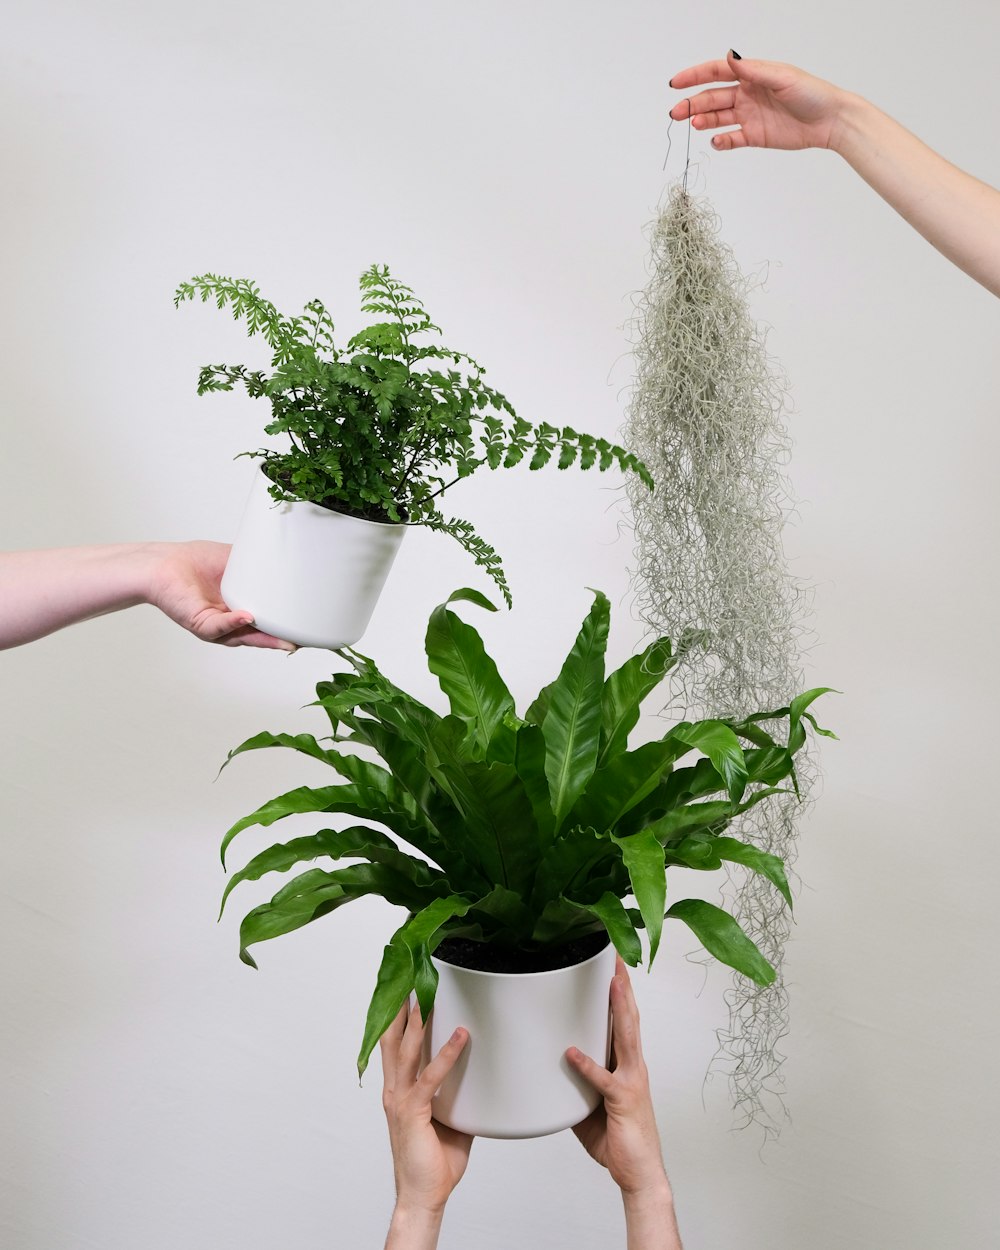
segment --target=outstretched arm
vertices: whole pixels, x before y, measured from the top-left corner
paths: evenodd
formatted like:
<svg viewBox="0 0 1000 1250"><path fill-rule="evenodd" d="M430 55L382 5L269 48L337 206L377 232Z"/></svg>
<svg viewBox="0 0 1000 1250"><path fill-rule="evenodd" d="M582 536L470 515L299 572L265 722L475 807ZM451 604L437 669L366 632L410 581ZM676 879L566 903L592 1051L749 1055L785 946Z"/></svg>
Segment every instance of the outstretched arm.
<svg viewBox="0 0 1000 1250"><path fill-rule="evenodd" d="M0 553L0 650L39 639L66 626L143 603L153 604L176 622L204 641L288 650L295 650L294 646L255 629L248 612L231 612L221 597L220 582L229 553L228 544L198 541L183 543L145 543Z"/></svg>
<svg viewBox="0 0 1000 1250"><path fill-rule="evenodd" d="M613 1026L613 1068L612 1072L573 1047L567 1053L568 1062L603 1096L603 1103L573 1131L594 1160L607 1168L622 1193L628 1235L627 1250L682 1250L671 1190L663 1162L650 1091L648 1073L642 1056L638 1011L627 969L619 956L610 992Z"/></svg>
<svg viewBox="0 0 1000 1250"><path fill-rule="evenodd" d="M698 130L728 128L711 139L716 150L762 147L787 150L818 147L836 151L881 196L943 255L996 295L1000 295L1000 191L957 168L868 101L788 64L740 58L730 51L728 57L684 69L673 76L669 85L680 90L718 83L722 84L683 99L669 111L674 120L690 119Z"/></svg>

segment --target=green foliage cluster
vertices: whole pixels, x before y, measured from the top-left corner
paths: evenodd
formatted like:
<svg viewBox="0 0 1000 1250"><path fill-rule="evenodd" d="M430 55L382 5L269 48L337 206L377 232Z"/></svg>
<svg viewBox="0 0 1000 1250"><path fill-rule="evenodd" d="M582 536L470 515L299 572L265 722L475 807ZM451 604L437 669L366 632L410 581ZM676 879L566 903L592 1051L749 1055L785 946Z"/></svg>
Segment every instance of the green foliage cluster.
<svg viewBox="0 0 1000 1250"><path fill-rule="evenodd" d="M291 748L328 764L344 782L282 794L237 822L224 837L221 855L240 831L302 813L335 814L363 822L274 845L253 857L229 882L222 903L239 883L321 858L359 861L338 869L309 868L242 919L240 957L252 967L251 945L290 932L364 895L376 894L411 913L386 946L364 1032L359 1071L409 993L415 991L425 1017L431 1008L438 979L430 954L447 935L531 950L605 930L628 964L641 962L640 931L645 930L650 963L657 952L664 918L687 923L709 953L763 985L773 980L773 969L731 916L705 900L681 899L666 910L666 869L676 865L710 871L735 862L767 879L791 906L782 860L725 834L730 821L795 780L794 755L805 744L807 723L823 734L808 708L824 689L810 690L785 707L755 714L742 721L679 722L657 740L628 749L642 704L679 658L669 639L660 638L606 677L605 655L610 619L609 600L599 593L560 672L519 718L510 693L476 630L448 608L457 599L495 610L478 592L462 589L432 612L426 636L427 660L451 706L443 717L391 683L370 659L348 648L340 653L351 667L317 686L317 700L333 726L329 747L307 734L257 734L229 754L273 747ZM788 740L780 743L761 725L785 720ZM385 766L356 753L357 747L375 752Z"/></svg>
<svg viewBox="0 0 1000 1250"><path fill-rule="evenodd" d="M444 517L437 501L451 487L483 466L508 469L525 460L533 471L555 460L559 468L619 468L634 472L652 490L652 479L638 458L605 439L544 423L533 425L520 417L504 395L485 384L483 367L467 355L427 339L437 328L410 287L392 277L387 266L372 265L361 277L362 311L378 319L350 338L344 350L337 348L332 319L321 301L310 300L299 317L283 317L251 281L204 274L178 286L174 305L199 298L229 309L251 335L260 333L273 351L270 372L225 363L201 368L197 393L231 390L240 383L251 397L269 401L272 415L265 432L287 435L291 446L285 451L266 449L243 453L262 460L274 499L304 500L369 520L423 525L452 535L498 584L509 606L510 596L499 557L468 522Z"/></svg>

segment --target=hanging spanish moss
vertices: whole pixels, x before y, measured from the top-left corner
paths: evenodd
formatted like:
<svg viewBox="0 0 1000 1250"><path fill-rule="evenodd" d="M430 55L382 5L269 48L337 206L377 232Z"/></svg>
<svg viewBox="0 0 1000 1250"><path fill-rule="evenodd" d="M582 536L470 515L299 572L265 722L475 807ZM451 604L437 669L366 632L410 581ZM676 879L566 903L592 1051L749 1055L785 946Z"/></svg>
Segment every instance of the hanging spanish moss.
<svg viewBox="0 0 1000 1250"><path fill-rule="evenodd" d="M753 282L743 276L730 249L719 239L719 222L709 204L675 185L651 231L651 281L637 300L633 329L636 376L628 410L624 443L647 464L657 486L652 494L629 488L636 538L635 588L638 612L651 632L677 638L694 629L703 639L677 670L671 714L740 717L759 707L780 707L803 688L800 659L807 589L790 575L782 549L782 527L792 504L783 474L791 446L782 418L787 387L766 353L764 335L751 315L747 298ZM780 1043L788 1028L788 996L783 977L783 951L792 920L778 892L760 875L734 868L726 904L779 973L773 985L763 989L738 975L726 996L729 1013L712 1070L727 1070L741 1125L758 1124L767 1136L776 1134L786 1115ZM794 865L800 804L793 797L777 796L745 815L737 835ZM806 794L812 772L808 758L799 765L801 793Z"/></svg>

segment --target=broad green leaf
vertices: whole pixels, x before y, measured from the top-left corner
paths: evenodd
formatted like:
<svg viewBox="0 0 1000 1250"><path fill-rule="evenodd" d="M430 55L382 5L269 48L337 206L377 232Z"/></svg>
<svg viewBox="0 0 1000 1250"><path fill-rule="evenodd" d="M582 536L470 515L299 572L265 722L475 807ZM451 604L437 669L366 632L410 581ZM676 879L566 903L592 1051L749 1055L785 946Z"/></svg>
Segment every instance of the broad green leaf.
<svg viewBox="0 0 1000 1250"><path fill-rule="evenodd" d="M554 835L554 817L545 769L546 759L546 747L542 730L538 725L524 723L518 729L515 740L513 764L530 802L539 836L538 853L542 854L551 843Z"/></svg>
<svg viewBox="0 0 1000 1250"><path fill-rule="evenodd" d="M273 800L235 825L227 834L222 846L223 856L230 841L238 832L252 824L266 825L286 815L311 811L341 810L387 824L412 844L428 853L427 836L419 837L416 827L421 823L416 804L406 789L393 774L379 765L347 751L329 751L326 762L342 775L354 783L353 787L326 787L315 789L304 787ZM333 807L323 806L327 798L350 803L350 807ZM321 806L310 806L314 801ZM359 804L362 810L353 810Z"/></svg>
<svg viewBox="0 0 1000 1250"><path fill-rule="evenodd" d="M224 866L226 849L236 835L245 829L257 824L267 826L289 815L296 814L326 811L329 803L338 801L347 789L354 793L355 787L332 785L320 788L300 787L269 801L234 824L227 832L222 841L221 855Z"/></svg>
<svg viewBox="0 0 1000 1250"><path fill-rule="evenodd" d="M612 841L620 848L623 861L627 870L633 893L648 934L650 947L650 968L654 959L660 940L666 895L666 884L664 848L652 832L647 829L625 838L612 837Z"/></svg>
<svg viewBox="0 0 1000 1250"><path fill-rule="evenodd" d="M617 861L619 857L608 837L589 827L571 827L548 848L538 866L529 906L538 913L549 901L581 890L591 874L605 862Z"/></svg>
<svg viewBox="0 0 1000 1250"><path fill-rule="evenodd" d="M715 848L723 860L740 864L762 875L773 883L790 907L794 906L783 862L780 858L739 840L727 837L715 837L713 841Z"/></svg>
<svg viewBox="0 0 1000 1250"><path fill-rule="evenodd" d="M229 752L220 772L237 756L247 751L273 747L282 747L289 748L310 756L329 765L331 752L319 744L313 735L305 734L293 735L262 732L247 740Z"/></svg>
<svg viewBox="0 0 1000 1250"><path fill-rule="evenodd" d="M685 837L679 841L670 843L665 852L667 866L679 865L699 871L716 871L722 867L722 859L714 845L716 839L710 835L693 834Z"/></svg>
<svg viewBox="0 0 1000 1250"><path fill-rule="evenodd" d="M528 890L537 864L538 833L531 805L523 784L512 765L466 762L454 756L438 764L435 774L465 822L467 851L491 882L519 891Z"/></svg>
<svg viewBox="0 0 1000 1250"><path fill-rule="evenodd" d="M221 919L228 896L239 883L249 880L257 880L270 872L287 870L295 864L323 857L335 859L362 858L372 862L382 863L410 878L414 884L431 890L436 882L444 881L443 875L423 862L401 851L392 840L376 830L361 826L353 826L343 830L323 830L314 835L297 838L283 844L277 844L256 855L245 867L234 875L226 886L219 913Z"/></svg>
<svg viewBox="0 0 1000 1250"><path fill-rule="evenodd" d="M426 895L383 865L357 864L331 872L315 869L302 874L285 885L269 902L255 908L244 917L240 927L240 959L251 966L257 967L247 949L252 945L298 929L344 904L367 894L378 894L397 905L421 907L427 900Z"/></svg>
<svg viewBox="0 0 1000 1250"><path fill-rule="evenodd" d="M683 722L669 731L665 738L680 741L704 754L723 778L732 801L737 802L745 789L747 782L747 772L743 749L734 731L721 721L708 720L695 723Z"/></svg>
<svg viewBox="0 0 1000 1250"><path fill-rule="evenodd" d="M498 762L508 764L513 764L515 759L516 740L519 727L526 725L513 713L508 711L494 730L486 749L484 759L489 763Z"/></svg>
<svg viewBox="0 0 1000 1250"><path fill-rule="evenodd" d="M607 642L610 612L609 600L600 592L595 592L595 602L552 688L548 710L541 727L546 746L546 775L548 779L556 834L561 829L564 819L589 782L596 767L600 740L604 675L604 658Z"/></svg>
<svg viewBox="0 0 1000 1250"><path fill-rule="evenodd" d="M708 829L719 830L732 819L734 812L733 804L727 800L714 801L684 805L666 813L646 827L646 831L653 833L661 842L669 844L673 840L697 830Z"/></svg>
<svg viewBox="0 0 1000 1250"><path fill-rule="evenodd" d="M415 985L416 973L412 951L405 945L391 940L385 947L382 960L378 971L375 989L368 1008L362 1044L357 1063L359 1079L363 1076L374 1047L396 1017Z"/></svg>
<svg viewBox="0 0 1000 1250"><path fill-rule="evenodd" d="M521 895L502 886L496 886L491 892L473 904L471 911L474 916L485 915L497 922L500 930L516 935L520 939L530 938L534 918L533 913L526 904Z"/></svg>
<svg viewBox="0 0 1000 1250"><path fill-rule="evenodd" d="M629 966L636 967L641 961L641 943L627 911L618 897L609 890L597 902L586 905L586 909L599 918L604 925L617 951Z"/></svg>
<svg viewBox="0 0 1000 1250"><path fill-rule="evenodd" d="M465 855L480 870L490 886L500 884L519 891L527 890L536 865L538 837L530 800L514 766L500 763L487 763L469 758L469 743L462 737L468 726L458 718L449 716L432 733L432 748L427 764L443 797L453 808Z"/></svg>
<svg viewBox="0 0 1000 1250"><path fill-rule="evenodd" d="M792 699L789 708L789 732L788 749L793 754L803 747L806 738L805 731L801 723L806 713L807 708L819 697L827 693L840 693L830 688L814 688ZM814 719L811 720L817 731L827 736L831 736L829 731L820 730Z"/></svg>
<svg viewBox="0 0 1000 1250"><path fill-rule="evenodd" d="M442 690L449 699L452 714L470 721L475 738L484 754L497 727L514 707L513 699L501 678L494 662L488 655L477 631L442 604L431 613L425 643L429 668L438 677ZM493 606L473 591L460 591L449 598L448 603L475 595L475 601Z"/></svg>
<svg viewBox="0 0 1000 1250"><path fill-rule="evenodd" d="M418 988L418 999L424 1020L432 1007L438 977L429 960L429 955L439 930L452 918L464 916L471 905L470 901L454 894L436 900L406 921L396 932L385 949L374 992L369 1008L358 1063L359 1078L363 1075L375 1045L396 1016L412 989Z"/></svg>
<svg viewBox="0 0 1000 1250"><path fill-rule="evenodd" d="M606 679L602 696L602 724L598 763L598 768L605 766L610 759L627 749L629 734L638 722L641 703L662 680L676 662L669 638L663 637L653 642L640 654L632 657Z"/></svg>
<svg viewBox="0 0 1000 1250"><path fill-rule="evenodd" d="M525 720L537 726L542 726L549 709L551 698L556 683L554 680L541 690L525 713Z"/></svg>
<svg viewBox="0 0 1000 1250"><path fill-rule="evenodd" d="M774 969L734 919L723 910L703 900L687 899L673 904L664 918L682 920L689 927L706 950L718 960L763 986L773 984L776 975Z"/></svg>
<svg viewBox="0 0 1000 1250"><path fill-rule="evenodd" d="M568 817L568 825L590 825L599 831L616 830L623 817L656 789L676 758L686 750L684 746L668 740L647 743L633 751L620 753L596 770Z"/></svg>
<svg viewBox="0 0 1000 1250"><path fill-rule="evenodd" d="M548 946L562 945L587 934L597 932L604 928L603 924L587 906L559 897L549 901L538 915L531 934L533 941Z"/></svg>

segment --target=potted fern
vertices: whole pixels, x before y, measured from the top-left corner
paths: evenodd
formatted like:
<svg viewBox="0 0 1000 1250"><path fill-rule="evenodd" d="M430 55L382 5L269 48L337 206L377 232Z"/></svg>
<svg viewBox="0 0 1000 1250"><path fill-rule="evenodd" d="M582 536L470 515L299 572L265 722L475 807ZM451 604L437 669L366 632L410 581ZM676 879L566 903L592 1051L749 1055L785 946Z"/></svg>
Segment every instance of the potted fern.
<svg viewBox="0 0 1000 1250"><path fill-rule="evenodd" d="M650 490L653 482L638 458L604 439L543 423L535 426L519 417L505 396L484 383L484 369L468 355L427 339L438 330L411 289L391 276L387 266L372 265L361 277L362 311L377 318L338 348L332 319L322 303L312 300L298 317L285 317L249 281L204 274L178 286L174 304L199 298L229 309L251 335L261 334L272 351L270 372L223 364L202 367L197 392L228 391L241 383L250 397L267 399L272 411L266 434L288 436L289 446L242 453L261 462L221 588L230 607L252 611L260 628L297 643L335 648L357 642L366 627L407 525L421 525L453 536L497 584L509 606L512 601L500 558L467 521L443 516L439 501L448 489L481 468L510 468L526 459L533 470L556 458L557 466L634 471Z"/></svg>
<svg viewBox="0 0 1000 1250"><path fill-rule="evenodd" d="M684 922L713 956L763 985L774 979L771 967L729 914L704 900L680 899L666 909L666 870L675 865L710 871L735 862L765 877L791 905L782 861L725 834L731 820L795 782L794 757L816 723L808 708L824 690L811 690L780 709L760 712L741 722L713 720L677 723L659 738L628 749L642 700L658 686L678 658L669 640L663 637L605 677L610 604L599 592L556 679L541 692L522 717L477 631L449 607L458 599L496 610L478 591L460 590L431 614L426 637L427 660L451 706L443 716L398 689L369 658L347 649L341 653L351 667L317 686L317 704L328 715L333 736L325 743L308 734L256 734L229 755L273 747L292 748L327 764L344 780L328 786L299 788L273 799L234 824L223 839L222 856L239 832L301 812L345 816L355 823L274 845L254 856L227 884L222 906L238 884L321 858L358 861L346 866L308 869L246 915L240 927L240 957L256 968L250 947L308 924L364 895L377 894L410 913L385 948L357 1062L362 1073L378 1040L412 991L425 1017L436 1003L429 1044L432 1049L460 1023L471 1031L468 1050L437 1096L435 1115L455 1128L487 1137L534 1136L563 1129L587 1116L596 1098L561 1058L571 1042L600 1054L608 1045L607 994L615 948L631 966L641 961L643 931L650 964L658 951L664 919ZM764 728L787 723L784 742ZM377 752L381 765L356 752Z"/></svg>

